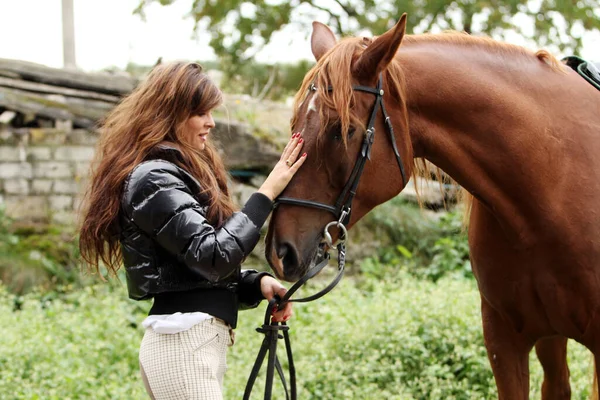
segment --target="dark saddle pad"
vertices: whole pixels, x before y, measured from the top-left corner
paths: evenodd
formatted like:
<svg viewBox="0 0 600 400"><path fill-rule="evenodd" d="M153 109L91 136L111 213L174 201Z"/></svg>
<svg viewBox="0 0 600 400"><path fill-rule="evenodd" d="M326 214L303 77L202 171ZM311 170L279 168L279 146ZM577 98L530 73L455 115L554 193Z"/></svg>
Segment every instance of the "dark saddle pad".
<svg viewBox="0 0 600 400"><path fill-rule="evenodd" d="M568 66L574 70L599 90L600 90L600 64L595 64L584 60L576 56L571 56L563 58L563 62Z"/></svg>

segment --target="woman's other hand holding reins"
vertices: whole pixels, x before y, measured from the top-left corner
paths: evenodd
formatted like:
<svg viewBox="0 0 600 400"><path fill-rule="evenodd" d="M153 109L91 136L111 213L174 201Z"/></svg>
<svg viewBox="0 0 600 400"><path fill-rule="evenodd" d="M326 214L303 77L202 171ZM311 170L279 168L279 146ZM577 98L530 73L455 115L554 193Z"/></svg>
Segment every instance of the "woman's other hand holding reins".
<svg viewBox="0 0 600 400"><path fill-rule="evenodd" d="M261 291L263 295L266 299L270 301L276 294L282 299L288 290L278 281L274 278L267 275L263 276L260 282ZM292 307L292 303L288 303L280 310L276 309L272 310L272 321L277 322L283 322L288 320L293 314Z"/></svg>

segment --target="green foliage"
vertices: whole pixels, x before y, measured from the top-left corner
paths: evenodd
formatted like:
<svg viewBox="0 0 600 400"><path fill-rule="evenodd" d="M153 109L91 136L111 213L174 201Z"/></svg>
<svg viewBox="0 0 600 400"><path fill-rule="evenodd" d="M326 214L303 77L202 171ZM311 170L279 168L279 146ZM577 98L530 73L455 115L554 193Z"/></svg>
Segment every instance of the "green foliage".
<svg viewBox="0 0 600 400"><path fill-rule="evenodd" d="M35 228L25 227L20 228L5 214L4 209L0 206L0 281L12 292L22 294L38 286L48 290L58 285L74 284L80 286L95 280L91 277L83 275L80 270L80 255L76 239L73 233L65 227L47 226Z"/></svg>
<svg viewBox="0 0 600 400"><path fill-rule="evenodd" d="M467 238L462 225L462 212L458 209L445 213L430 214L399 198L395 198L372 211L361 224L361 229L373 232L379 243L372 253L359 261L360 272L367 276L382 279L395 279L398 269L402 268L414 275L435 281L446 275L458 277L472 277Z"/></svg>
<svg viewBox="0 0 600 400"><path fill-rule="evenodd" d="M241 65L231 68L233 64L224 60L219 65L218 69L225 71L231 78L222 80L221 87L224 91L232 93L243 93L252 95L253 97L266 98L273 100L281 100L296 93L305 75L312 66L312 62L303 60L293 64L277 64L272 66L266 64L249 61L245 62Z"/></svg>
<svg viewBox="0 0 600 400"><path fill-rule="evenodd" d="M201 20L208 22L207 30L211 36L210 44L225 64L233 68L247 60L252 58L256 52L255 43L260 45L268 42L274 32L290 22L291 13L294 8L291 2L285 1L276 2L260 0L249 3L245 1L235 0L218 1L194 0L191 11L191 15L196 22L196 28ZM144 7L152 3L158 2L162 5L171 5L176 0L140 0L139 4L134 12L144 17ZM234 33L230 35L228 27L232 24L235 26ZM242 7L249 12L240 12Z"/></svg>
<svg viewBox="0 0 600 400"><path fill-rule="evenodd" d="M357 226L361 231L367 231L373 234L373 238L367 238L357 237L359 243L369 239L378 242L379 257L382 262L389 264L397 264L396 259L400 252L396 247L399 243L411 252L411 259L418 260L426 260L432 258L431 249L432 245L441 235L437 226L436 220L432 218L417 206L404 200L400 197L396 197L391 200L378 206L365 217ZM354 227L350 235L353 239Z"/></svg>
<svg viewBox="0 0 600 400"><path fill-rule="evenodd" d="M447 274L457 275L463 277L472 277L471 266L469 256L469 248L466 234L463 230L462 223L462 213L455 211L442 216L439 221L438 226L444 236L436 240L432 249L433 257L430 263L423 268L422 274L426 277L434 281Z"/></svg>
<svg viewBox="0 0 600 400"><path fill-rule="evenodd" d="M0 398L11 399L141 399L143 388L138 378L137 347L141 332L138 324L147 308L141 309L138 304L124 301L124 291L113 293L110 286L87 287L82 290L63 294L34 292L18 297L8 294L5 289L0 289L0 319L3 327L2 344L0 348ZM19 309L15 311L15 304L19 304Z"/></svg>
<svg viewBox="0 0 600 400"><path fill-rule="evenodd" d="M441 278L436 284L400 273L396 283L373 280L361 282L346 278L333 292L313 303L296 305L294 318L289 322L297 372L300 399L368 399L379 398L403 400L470 399L496 398L495 387L483 344L478 294L473 281ZM127 300L123 286L97 285L61 294L34 292L21 296L12 295L0 286L0 326L4 327L0 351L0 398L22 399L146 399L138 368L137 354L143 332L139 325L151 304ZM241 313L235 346L231 348L228 358L229 369L225 381L225 399L241 398L248 375L263 337L253 330L263 321L265 302L259 308ZM578 344L569 342L569 362L574 399L588 399L591 385L592 360L588 351ZM540 398L542 371L532 352L531 365L532 373L531 398ZM263 370L252 398L262 398ZM310 282L307 292L317 290L324 282ZM280 387L276 386L274 398L282 398ZM285 359L282 347L280 356Z"/></svg>
<svg viewBox="0 0 600 400"><path fill-rule="evenodd" d="M582 46L582 36L585 31L600 29L600 9L596 0L542 0L538 1L516 0L459 0L451 2L444 0L423 1L345 0L336 0L336 5L328 7L316 0L305 0L292 2L285 0L261 0L250 2L243 0L214 1L194 0L191 11L197 27L202 22L211 36L211 45L230 73L241 67L256 54L261 47L270 41L273 34L291 23L298 29L309 32L311 21L323 15L328 15L330 24L341 35L353 34L368 29L373 35L380 35L392 26L405 11L408 15L408 33L415 33L451 29L473 33L483 33L502 39L506 32L516 32L542 46L553 44L565 52L576 52ZM150 4L170 5L177 0L140 0L135 12L143 16L144 8ZM513 18L518 14L521 18Z"/></svg>

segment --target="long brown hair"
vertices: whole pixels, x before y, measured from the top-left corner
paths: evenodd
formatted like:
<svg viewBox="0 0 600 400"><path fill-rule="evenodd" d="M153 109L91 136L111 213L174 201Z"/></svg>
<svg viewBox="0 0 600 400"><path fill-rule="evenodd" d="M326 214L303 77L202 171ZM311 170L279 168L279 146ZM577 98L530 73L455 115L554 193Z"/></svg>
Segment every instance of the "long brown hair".
<svg viewBox="0 0 600 400"><path fill-rule="evenodd" d="M94 271L98 271L101 259L109 273L116 273L122 263L119 241L119 213L124 181L131 171L142 161L162 142L173 142L179 150L183 161L177 163L201 183L203 194L208 200L207 220L217 227L235 211L227 186L227 172L215 147L209 141L202 152L193 147L183 134L183 127L189 116L205 114L221 104L222 93L196 63L175 62L159 65L153 69L145 80L129 95L122 100L107 116L100 130L100 137L92 164L89 183L82 204L79 246L82 257Z"/></svg>

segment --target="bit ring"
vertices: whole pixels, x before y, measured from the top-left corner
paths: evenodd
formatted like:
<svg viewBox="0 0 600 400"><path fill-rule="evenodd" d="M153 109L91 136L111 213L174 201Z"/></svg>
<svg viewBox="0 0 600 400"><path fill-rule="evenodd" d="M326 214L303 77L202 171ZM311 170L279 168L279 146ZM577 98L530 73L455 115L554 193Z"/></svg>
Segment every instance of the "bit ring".
<svg viewBox="0 0 600 400"><path fill-rule="evenodd" d="M328 223L324 229L322 243L326 244L331 248L335 247L341 244L345 244L347 237L347 229L344 224L336 221ZM337 241L334 243L328 229L332 226L337 226L340 230L340 234Z"/></svg>

